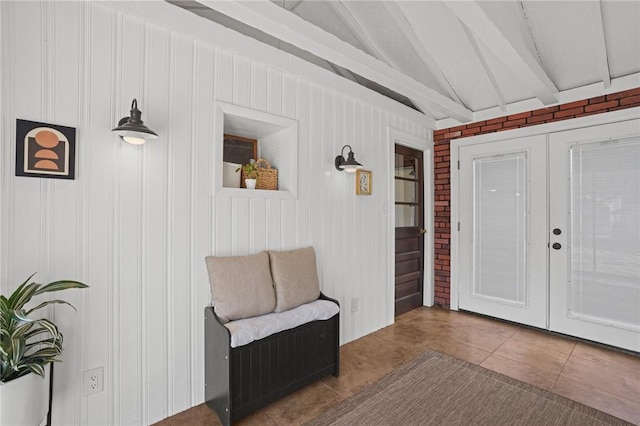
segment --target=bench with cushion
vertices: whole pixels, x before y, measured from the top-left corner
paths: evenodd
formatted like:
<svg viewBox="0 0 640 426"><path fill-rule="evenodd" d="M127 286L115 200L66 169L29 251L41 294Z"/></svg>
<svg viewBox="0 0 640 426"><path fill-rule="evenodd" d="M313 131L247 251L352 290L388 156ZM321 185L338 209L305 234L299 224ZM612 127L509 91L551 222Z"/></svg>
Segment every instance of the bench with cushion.
<svg viewBox="0 0 640 426"><path fill-rule="evenodd" d="M287 251L265 251L247 256L207 257L206 262L209 274L213 305L205 308L205 402L217 414L225 426L286 395L329 374L339 375L339 309L338 302L325 296L320 292L314 251L312 247Z"/></svg>

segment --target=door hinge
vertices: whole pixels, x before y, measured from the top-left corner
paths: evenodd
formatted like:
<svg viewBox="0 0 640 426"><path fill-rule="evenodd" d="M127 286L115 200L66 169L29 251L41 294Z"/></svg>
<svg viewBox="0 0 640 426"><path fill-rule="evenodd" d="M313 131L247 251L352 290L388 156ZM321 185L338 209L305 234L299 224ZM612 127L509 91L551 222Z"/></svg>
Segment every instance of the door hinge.
<svg viewBox="0 0 640 426"><path fill-rule="evenodd" d="M457 222L457 230L460 231L460 222Z"/></svg>
<svg viewBox="0 0 640 426"><path fill-rule="evenodd" d="M458 160L457 163L457 169L460 170L460 160Z"/></svg>

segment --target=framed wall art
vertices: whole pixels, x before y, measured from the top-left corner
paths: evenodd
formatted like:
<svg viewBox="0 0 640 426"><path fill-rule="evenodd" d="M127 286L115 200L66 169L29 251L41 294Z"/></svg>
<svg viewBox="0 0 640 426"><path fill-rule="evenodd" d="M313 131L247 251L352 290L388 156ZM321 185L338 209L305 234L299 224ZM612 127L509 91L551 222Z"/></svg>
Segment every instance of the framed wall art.
<svg viewBox="0 0 640 426"><path fill-rule="evenodd" d="M370 171L360 169L356 171L356 194L361 195L371 195L372 191L372 172Z"/></svg>
<svg viewBox="0 0 640 426"><path fill-rule="evenodd" d="M75 138L76 128L25 120L17 119L16 128L16 176L64 179L75 179Z"/></svg>

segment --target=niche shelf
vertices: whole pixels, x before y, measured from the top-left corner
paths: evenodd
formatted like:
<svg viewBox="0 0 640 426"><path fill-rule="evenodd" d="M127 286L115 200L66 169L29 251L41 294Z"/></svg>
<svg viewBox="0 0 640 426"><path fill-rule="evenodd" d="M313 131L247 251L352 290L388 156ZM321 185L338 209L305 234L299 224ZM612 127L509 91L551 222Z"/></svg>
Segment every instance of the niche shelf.
<svg viewBox="0 0 640 426"><path fill-rule="evenodd" d="M218 101L216 105L215 130L215 158L214 191L216 197L293 199L297 198L298 152L298 121L236 105ZM258 140L258 158L263 158L278 170L278 190L254 190L242 188L223 187L223 158L224 138L225 134Z"/></svg>

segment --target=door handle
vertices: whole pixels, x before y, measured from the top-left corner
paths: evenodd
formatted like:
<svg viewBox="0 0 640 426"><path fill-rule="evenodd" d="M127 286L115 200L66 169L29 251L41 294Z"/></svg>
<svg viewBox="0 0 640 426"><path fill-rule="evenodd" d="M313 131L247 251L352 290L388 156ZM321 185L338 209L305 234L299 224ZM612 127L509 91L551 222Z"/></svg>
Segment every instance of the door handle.
<svg viewBox="0 0 640 426"><path fill-rule="evenodd" d="M423 235L427 232L426 229L422 228L421 228L419 232Z"/></svg>
<svg viewBox="0 0 640 426"><path fill-rule="evenodd" d="M562 249L560 248L562 247L560 243L553 243L552 248L556 250Z"/></svg>
<svg viewBox="0 0 640 426"><path fill-rule="evenodd" d="M552 231L554 235L560 235L562 231L560 230L562 229L556 228L554 229L552 230L554 231Z"/></svg>

